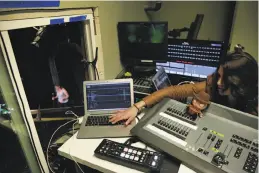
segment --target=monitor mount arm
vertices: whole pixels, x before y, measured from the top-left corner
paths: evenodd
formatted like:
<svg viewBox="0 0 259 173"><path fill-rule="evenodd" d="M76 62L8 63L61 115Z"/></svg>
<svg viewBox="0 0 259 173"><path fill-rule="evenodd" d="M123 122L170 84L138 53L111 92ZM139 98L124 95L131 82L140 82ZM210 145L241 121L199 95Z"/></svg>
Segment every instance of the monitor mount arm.
<svg viewBox="0 0 259 173"><path fill-rule="evenodd" d="M182 32L189 32L190 29L186 27L179 29L174 29L168 32L168 35L171 37L175 38L180 37Z"/></svg>
<svg viewBox="0 0 259 173"><path fill-rule="evenodd" d="M151 3L144 8L145 12L151 11L155 11L155 12L160 10L162 6L162 2L158 1L157 0L153 6L153 2L149 2Z"/></svg>

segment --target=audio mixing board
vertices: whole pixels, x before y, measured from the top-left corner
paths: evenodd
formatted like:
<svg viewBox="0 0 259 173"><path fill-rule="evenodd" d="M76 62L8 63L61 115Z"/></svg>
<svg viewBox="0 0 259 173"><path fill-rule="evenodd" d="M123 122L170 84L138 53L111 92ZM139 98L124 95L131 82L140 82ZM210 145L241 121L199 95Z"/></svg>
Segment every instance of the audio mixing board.
<svg viewBox="0 0 259 173"><path fill-rule="evenodd" d="M211 173L253 173L258 172L258 118L252 115L241 112L218 104L212 103L204 113L204 117L195 119L185 113L186 105L180 102L166 98L149 110L142 120L131 130L131 134L138 136L143 141L158 149L163 151L175 157L180 160L188 166L198 172Z"/></svg>

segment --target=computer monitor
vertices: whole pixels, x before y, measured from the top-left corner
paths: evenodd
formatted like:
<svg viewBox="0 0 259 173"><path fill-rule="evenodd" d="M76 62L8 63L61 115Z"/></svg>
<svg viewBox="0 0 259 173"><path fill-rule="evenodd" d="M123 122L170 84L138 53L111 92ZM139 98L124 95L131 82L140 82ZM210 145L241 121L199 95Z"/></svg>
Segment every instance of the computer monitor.
<svg viewBox="0 0 259 173"><path fill-rule="evenodd" d="M171 83L169 78L163 67L161 67L157 73L156 73L152 79L152 81L156 89L157 90L158 90L171 86Z"/></svg>
<svg viewBox="0 0 259 173"><path fill-rule="evenodd" d="M144 63L163 62L167 59L168 31L168 22L119 22L117 27L118 31L118 37L120 53L121 61L128 64Z"/></svg>
<svg viewBox="0 0 259 173"><path fill-rule="evenodd" d="M197 78L206 79L208 75L212 74L217 68L221 59L225 54L225 47L224 42L216 41L195 40L189 41L181 39L168 39L168 61L165 63L156 63L157 72L159 68L163 67L167 73L180 75L184 76Z"/></svg>
<svg viewBox="0 0 259 173"><path fill-rule="evenodd" d="M91 111L114 110L119 110L126 109L132 105L134 101L133 88L133 80L131 79L113 79L115 80L93 81L86 81L83 83L84 93L84 100L85 114L87 111Z"/></svg>

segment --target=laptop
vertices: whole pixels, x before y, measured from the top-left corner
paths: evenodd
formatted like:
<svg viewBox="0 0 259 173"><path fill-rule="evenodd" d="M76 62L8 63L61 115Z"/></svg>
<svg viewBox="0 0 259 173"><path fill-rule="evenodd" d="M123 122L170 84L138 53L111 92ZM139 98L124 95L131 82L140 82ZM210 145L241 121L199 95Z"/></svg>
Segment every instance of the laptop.
<svg viewBox="0 0 259 173"><path fill-rule="evenodd" d="M158 90L171 86L171 83L169 78L164 68L162 66L154 76L153 75L152 81L154 86L156 90Z"/></svg>
<svg viewBox="0 0 259 173"><path fill-rule="evenodd" d="M108 138L117 137L126 137L131 136L130 131L136 123L134 120L129 126L125 127L125 121L121 121L115 124L109 123L109 116L115 112L119 110L124 110L132 106L134 102L133 83L133 79L113 79L115 80L95 81L86 81L83 83L84 95L84 101L85 115L81 124L77 137L79 139L95 138L99 138L110 137Z"/></svg>

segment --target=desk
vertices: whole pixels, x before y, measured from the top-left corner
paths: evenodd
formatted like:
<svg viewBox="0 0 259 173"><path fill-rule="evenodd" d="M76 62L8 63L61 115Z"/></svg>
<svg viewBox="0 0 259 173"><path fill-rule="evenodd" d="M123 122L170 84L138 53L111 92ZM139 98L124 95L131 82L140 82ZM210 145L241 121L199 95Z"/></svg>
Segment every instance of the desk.
<svg viewBox="0 0 259 173"><path fill-rule="evenodd" d="M59 155L60 155L64 157L75 161L79 163L87 166L102 172L109 173L116 173L114 172L123 173L140 173L142 172L132 169L104 160L98 158L94 156L94 151L103 139L76 139L77 133L74 135L61 146L58 150ZM180 169L179 167L178 173L195 173L195 172L185 166L181 164ZM117 142L123 143L129 138L109 138ZM133 145L133 146L143 148L145 148L145 144L139 142L134 144ZM148 150L154 150L151 148L147 147Z"/></svg>

